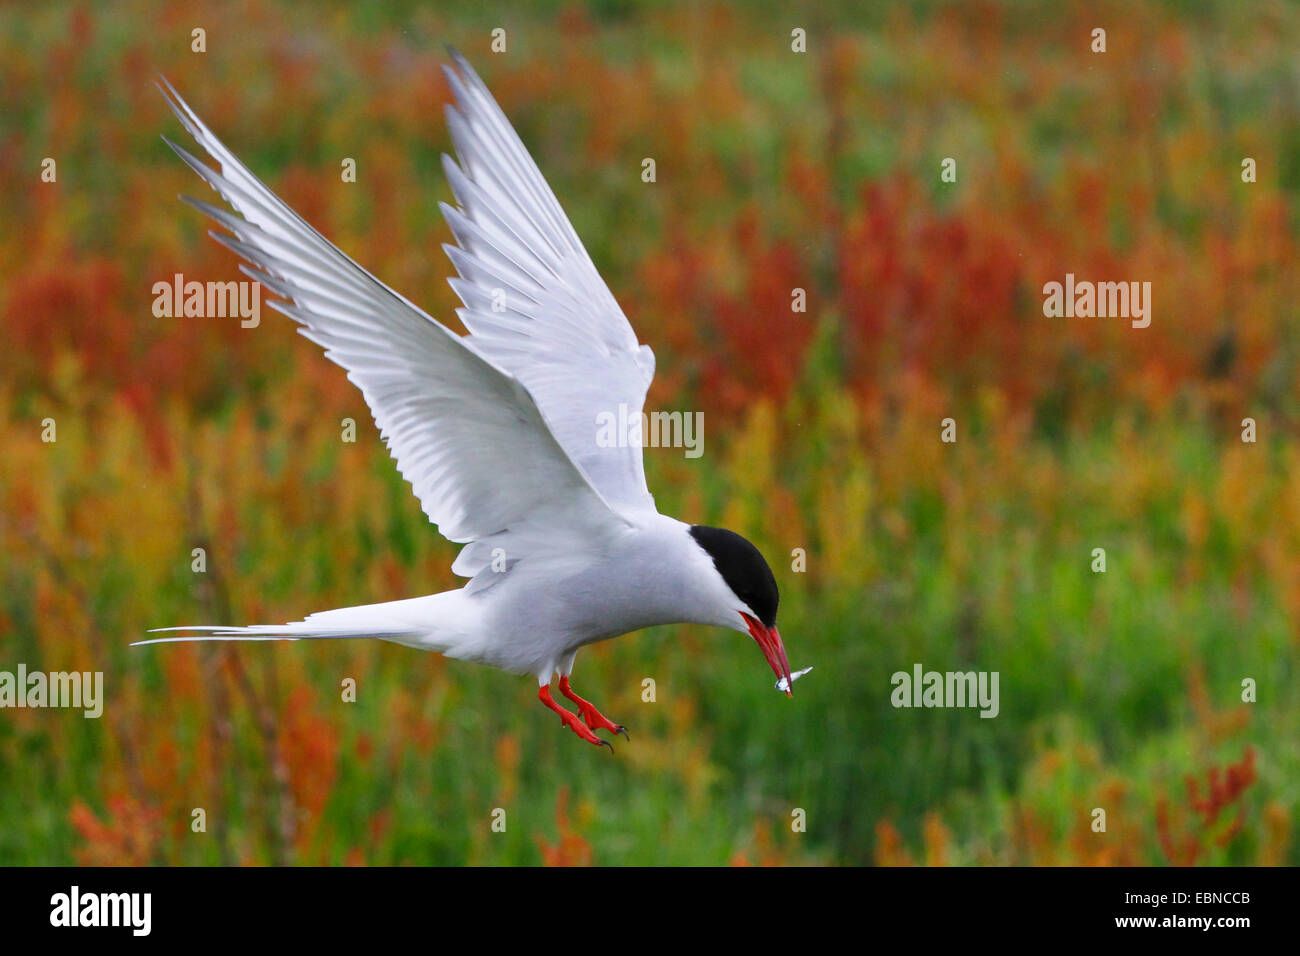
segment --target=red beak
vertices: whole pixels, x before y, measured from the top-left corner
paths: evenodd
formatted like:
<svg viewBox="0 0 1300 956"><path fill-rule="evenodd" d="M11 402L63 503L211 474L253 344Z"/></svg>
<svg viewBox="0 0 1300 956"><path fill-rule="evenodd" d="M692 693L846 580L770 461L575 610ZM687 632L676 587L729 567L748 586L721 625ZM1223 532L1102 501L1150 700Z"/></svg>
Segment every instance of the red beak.
<svg viewBox="0 0 1300 956"><path fill-rule="evenodd" d="M777 677L786 681L786 693L788 697L792 696L791 688L793 682L785 650L778 629L774 626L770 629L754 618L741 612L750 633L754 638Z"/></svg>

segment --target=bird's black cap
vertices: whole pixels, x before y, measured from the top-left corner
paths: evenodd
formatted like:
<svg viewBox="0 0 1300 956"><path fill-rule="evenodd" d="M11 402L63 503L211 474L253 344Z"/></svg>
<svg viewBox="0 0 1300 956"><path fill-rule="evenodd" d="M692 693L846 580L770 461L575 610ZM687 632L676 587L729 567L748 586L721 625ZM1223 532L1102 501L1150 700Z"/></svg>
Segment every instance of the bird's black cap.
<svg viewBox="0 0 1300 956"><path fill-rule="evenodd" d="M695 525L690 528L690 534L699 545L712 559L717 570L734 593L752 609L765 627L771 628L775 626L779 597L776 581L772 571L756 547L742 536L729 530L706 526Z"/></svg>

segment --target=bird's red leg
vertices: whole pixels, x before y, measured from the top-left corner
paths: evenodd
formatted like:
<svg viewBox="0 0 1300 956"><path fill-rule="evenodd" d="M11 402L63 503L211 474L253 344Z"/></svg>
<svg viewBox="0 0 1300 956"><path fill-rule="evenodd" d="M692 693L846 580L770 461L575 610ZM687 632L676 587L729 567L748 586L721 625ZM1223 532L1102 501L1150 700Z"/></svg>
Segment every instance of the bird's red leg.
<svg viewBox="0 0 1300 956"><path fill-rule="evenodd" d="M572 690L567 676L561 676L559 683L559 688L564 695L578 706L579 712L583 720L591 730L604 729L614 733L618 733L629 739L626 729L622 726L614 723L600 713L594 705L577 695Z"/></svg>
<svg viewBox="0 0 1300 956"><path fill-rule="evenodd" d="M582 724L577 715L561 707L552 700L549 685L542 685L539 689L538 696L540 701L546 706L561 716L562 723L581 738L592 744L612 747L608 742L599 738L589 729Z"/></svg>

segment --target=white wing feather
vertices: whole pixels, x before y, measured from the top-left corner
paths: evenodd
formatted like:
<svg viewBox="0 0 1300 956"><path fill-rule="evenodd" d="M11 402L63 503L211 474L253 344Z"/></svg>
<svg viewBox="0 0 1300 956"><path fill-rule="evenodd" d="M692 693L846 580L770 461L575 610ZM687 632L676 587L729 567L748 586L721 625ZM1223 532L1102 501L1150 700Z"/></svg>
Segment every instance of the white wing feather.
<svg viewBox="0 0 1300 956"><path fill-rule="evenodd" d="M626 512L655 508L646 485L640 444L600 442L599 422L638 421L654 371L654 356L648 346L638 346L636 336L534 162L487 88L465 59L451 50L459 71L444 67L458 105L447 107L447 120L461 165L444 155L444 166L459 208L441 206L458 244L444 247L461 277L449 281L465 306L457 311L477 349L521 381L537 401L559 442L611 505Z"/></svg>
<svg viewBox="0 0 1300 956"><path fill-rule="evenodd" d="M402 474L410 483L428 518L452 541L506 544L511 560L523 558L528 548L562 535L599 535L626 526L556 439L526 385L465 339L455 334L367 272L318 233L261 183L211 132L168 84L169 102L185 128L220 166L220 174L169 141L173 149L244 218L196 200L187 200L234 234L211 233L257 268L240 268L292 304L273 302L273 306L303 325L299 331L323 347L362 393ZM481 559L457 560L459 573L479 571Z"/></svg>

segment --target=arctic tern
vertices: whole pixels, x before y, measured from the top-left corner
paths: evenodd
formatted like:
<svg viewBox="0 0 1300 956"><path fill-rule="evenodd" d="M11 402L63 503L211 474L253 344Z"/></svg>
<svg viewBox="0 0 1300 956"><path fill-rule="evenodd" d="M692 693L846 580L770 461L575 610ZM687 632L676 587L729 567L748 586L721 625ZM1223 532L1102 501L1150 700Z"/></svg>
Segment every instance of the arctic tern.
<svg viewBox="0 0 1300 956"><path fill-rule="evenodd" d="M787 696L794 681L776 622L779 594L774 574L755 546L733 531L686 523L660 514L647 488L640 445L597 442L598 418L623 404L639 416L655 369L654 354L636 336L525 147L474 69L453 49L454 66L443 66L455 100L445 113L459 161L442 157L456 205L439 204L456 242L443 246L459 275L449 280L464 306L456 311L470 335L459 336L370 274L300 218L223 145L164 78L159 86L182 125L220 168L210 167L164 137L168 144L238 215L190 197L180 197L229 231L209 233L248 262L239 268L281 299L271 305L295 321L360 390L391 453L430 521L452 542L463 544L452 571L470 580L460 589L405 600L325 611L282 625L160 628L191 634L140 642L376 638L537 677L540 700L588 743L609 746L595 731L628 734L569 686L576 653L584 646L653 625L687 622L728 628L753 636ZM549 684L557 672L559 691L577 707L576 715L553 701Z"/></svg>

